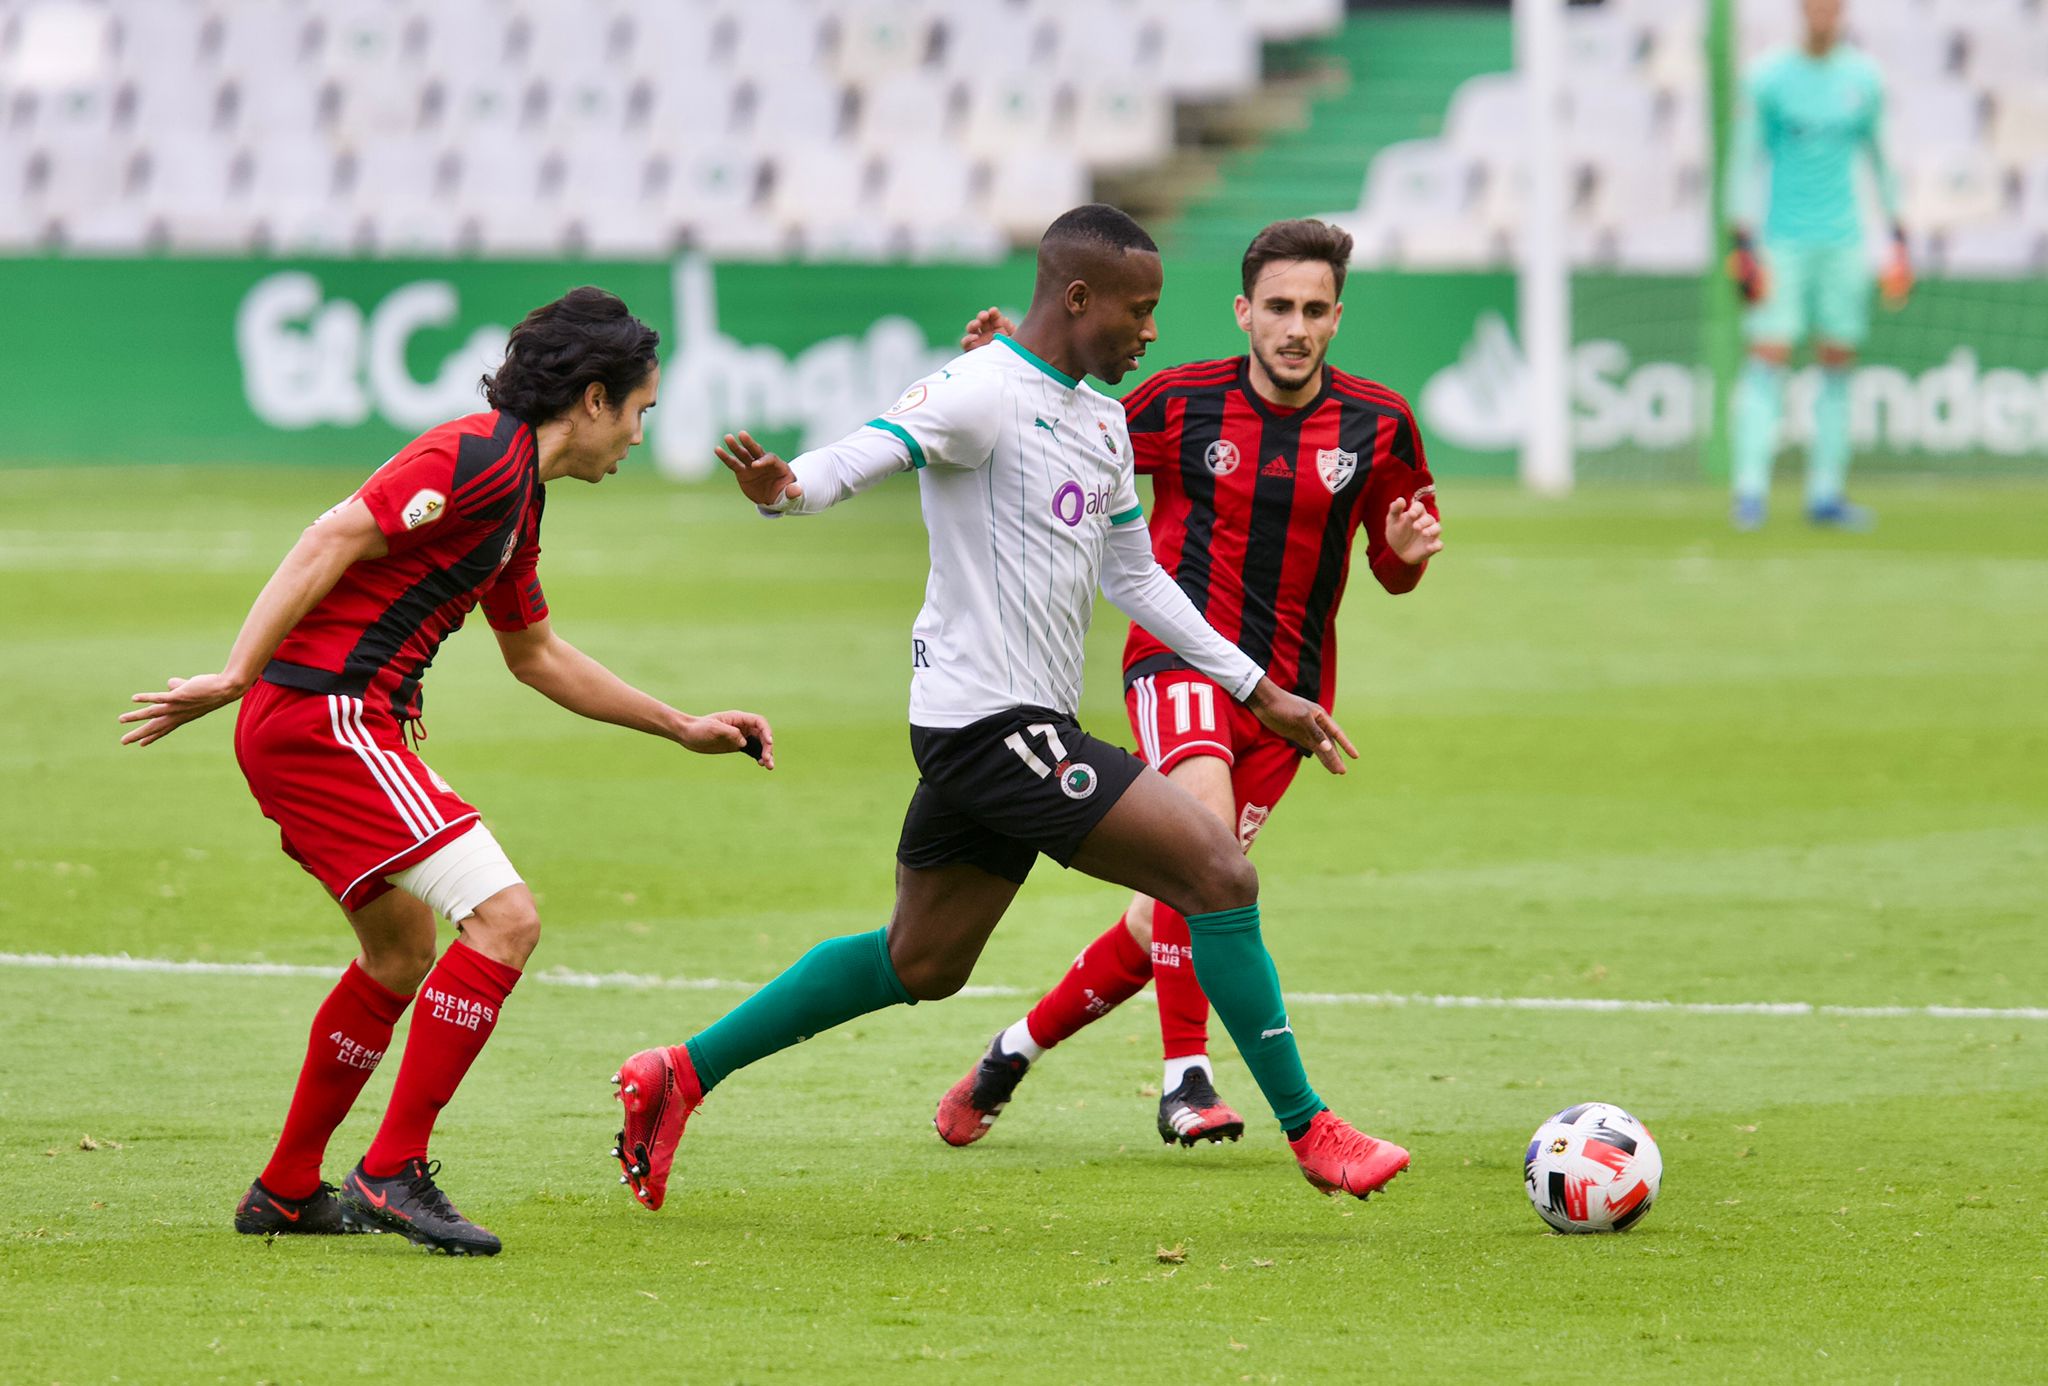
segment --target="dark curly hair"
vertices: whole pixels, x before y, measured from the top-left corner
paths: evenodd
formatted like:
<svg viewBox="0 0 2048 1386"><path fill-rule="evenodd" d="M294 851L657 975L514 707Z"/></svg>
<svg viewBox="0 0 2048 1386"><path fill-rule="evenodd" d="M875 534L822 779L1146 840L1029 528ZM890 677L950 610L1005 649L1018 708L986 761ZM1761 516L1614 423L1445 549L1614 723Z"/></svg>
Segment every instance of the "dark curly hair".
<svg viewBox="0 0 2048 1386"><path fill-rule="evenodd" d="M631 314L620 298L595 286L581 286L532 311L511 331L503 364L481 380L489 405L532 424L546 423L573 407L590 383L601 383L614 412L656 365L659 334Z"/></svg>

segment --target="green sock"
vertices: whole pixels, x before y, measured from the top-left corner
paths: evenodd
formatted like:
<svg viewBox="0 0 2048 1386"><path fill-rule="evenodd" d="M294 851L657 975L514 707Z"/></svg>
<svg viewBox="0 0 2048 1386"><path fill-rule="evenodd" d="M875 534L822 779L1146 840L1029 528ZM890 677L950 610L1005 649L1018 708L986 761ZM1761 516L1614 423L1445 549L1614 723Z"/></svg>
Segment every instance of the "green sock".
<svg viewBox="0 0 2048 1386"><path fill-rule="evenodd" d="M1825 368L1820 371L1821 383L1814 405L1814 429L1809 455L1807 479L1807 502L1810 507L1829 505L1842 501L1850 458L1849 423L1849 371L1838 368Z"/></svg>
<svg viewBox="0 0 2048 1386"><path fill-rule="evenodd" d="M1234 909L1187 915L1197 978L1283 1128L1291 1130L1306 1124L1324 1105L1310 1086L1286 1014L1275 967L1261 939L1259 906L1255 903Z"/></svg>
<svg viewBox="0 0 2048 1386"><path fill-rule="evenodd" d="M1779 430L1784 370L1752 358L1745 366L1736 390L1733 450L1733 487L1736 497L1763 499L1768 491Z"/></svg>
<svg viewBox="0 0 2048 1386"><path fill-rule="evenodd" d="M821 942L768 984L686 1043L692 1062L705 1092L732 1073L771 1054L859 1016L896 1004L916 1004L893 970L885 929Z"/></svg>

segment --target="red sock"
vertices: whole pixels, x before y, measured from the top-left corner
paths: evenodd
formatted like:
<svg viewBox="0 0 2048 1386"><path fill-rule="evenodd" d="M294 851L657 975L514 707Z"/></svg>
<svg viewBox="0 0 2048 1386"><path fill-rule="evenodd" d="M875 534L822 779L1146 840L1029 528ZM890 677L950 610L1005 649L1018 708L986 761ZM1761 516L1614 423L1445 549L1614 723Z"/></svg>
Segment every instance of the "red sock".
<svg viewBox="0 0 2048 1386"><path fill-rule="evenodd" d="M1172 1059L1207 1053L1209 1003L1196 978L1192 957L1190 932L1184 916L1167 905L1154 902L1152 959L1163 1046L1163 1058Z"/></svg>
<svg viewBox="0 0 2048 1386"><path fill-rule="evenodd" d="M409 1160L425 1157L434 1122L492 1033L502 1005L521 975L518 970L492 960L459 940L451 945L423 983L393 1095L382 1124L362 1162L366 1173L381 1178L397 1174Z"/></svg>
<svg viewBox="0 0 2048 1386"><path fill-rule="evenodd" d="M277 1147L260 1177L266 1189L285 1199L309 1197L320 1184L321 1166L327 1143L386 1052L395 1024L412 998L389 991L352 962L315 1014L305 1058Z"/></svg>
<svg viewBox="0 0 2048 1386"><path fill-rule="evenodd" d="M1049 1049L1142 990L1151 973L1151 964L1120 916L1105 933L1089 944L1058 983L1025 1017L1033 1040Z"/></svg>

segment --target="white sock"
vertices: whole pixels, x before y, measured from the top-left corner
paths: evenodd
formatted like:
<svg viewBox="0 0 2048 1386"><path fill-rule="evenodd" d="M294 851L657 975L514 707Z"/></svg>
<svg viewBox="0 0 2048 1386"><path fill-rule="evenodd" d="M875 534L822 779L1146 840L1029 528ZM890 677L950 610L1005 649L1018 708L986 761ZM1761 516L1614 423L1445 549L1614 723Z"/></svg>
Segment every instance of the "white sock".
<svg viewBox="0 0 2048 1386"><path fill-rule="evenodd" d="M1020 1018L1004 1031L999 1042L1004 1051L1024 1057L1028 1061L1036 1062L1046 1051L1045 1046L1040 1045L1031 1034L1028 1025L1028 1018Z"/></svg>
<svg viewBox="0 0 2048 1386"><path fill-rule="evenodd" d="M1165 1059L1161 1092L1171 1093L1181 1086L1190 1070L1199 1068L1213 1080L1213 1073L1206 1053Z"/></svg>

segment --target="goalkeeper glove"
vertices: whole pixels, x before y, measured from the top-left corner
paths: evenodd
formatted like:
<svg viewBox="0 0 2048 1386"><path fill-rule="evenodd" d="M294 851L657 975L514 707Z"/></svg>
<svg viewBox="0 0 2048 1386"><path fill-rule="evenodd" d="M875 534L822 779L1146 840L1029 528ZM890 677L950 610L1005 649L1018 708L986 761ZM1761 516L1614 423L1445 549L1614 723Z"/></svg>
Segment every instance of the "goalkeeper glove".
<svg viewBox="0 0 2048 1386"><path fill-rule="evenodd" d="M1906 235L1902 227L1895 225L1892 232L1892 244L1879 278L1881 298L1886 309L1897 310L1904 306L1915 283Z"/></svg>
<svg viewBox="0 0 2048 1386"><path fill-rule="evenodd" d="M1733 236L1733 248L1727 257L1726 270L1745 303L1756 304L1765 297L1768 287L1768 276L1747 232L1738 229Z"/></svg>

